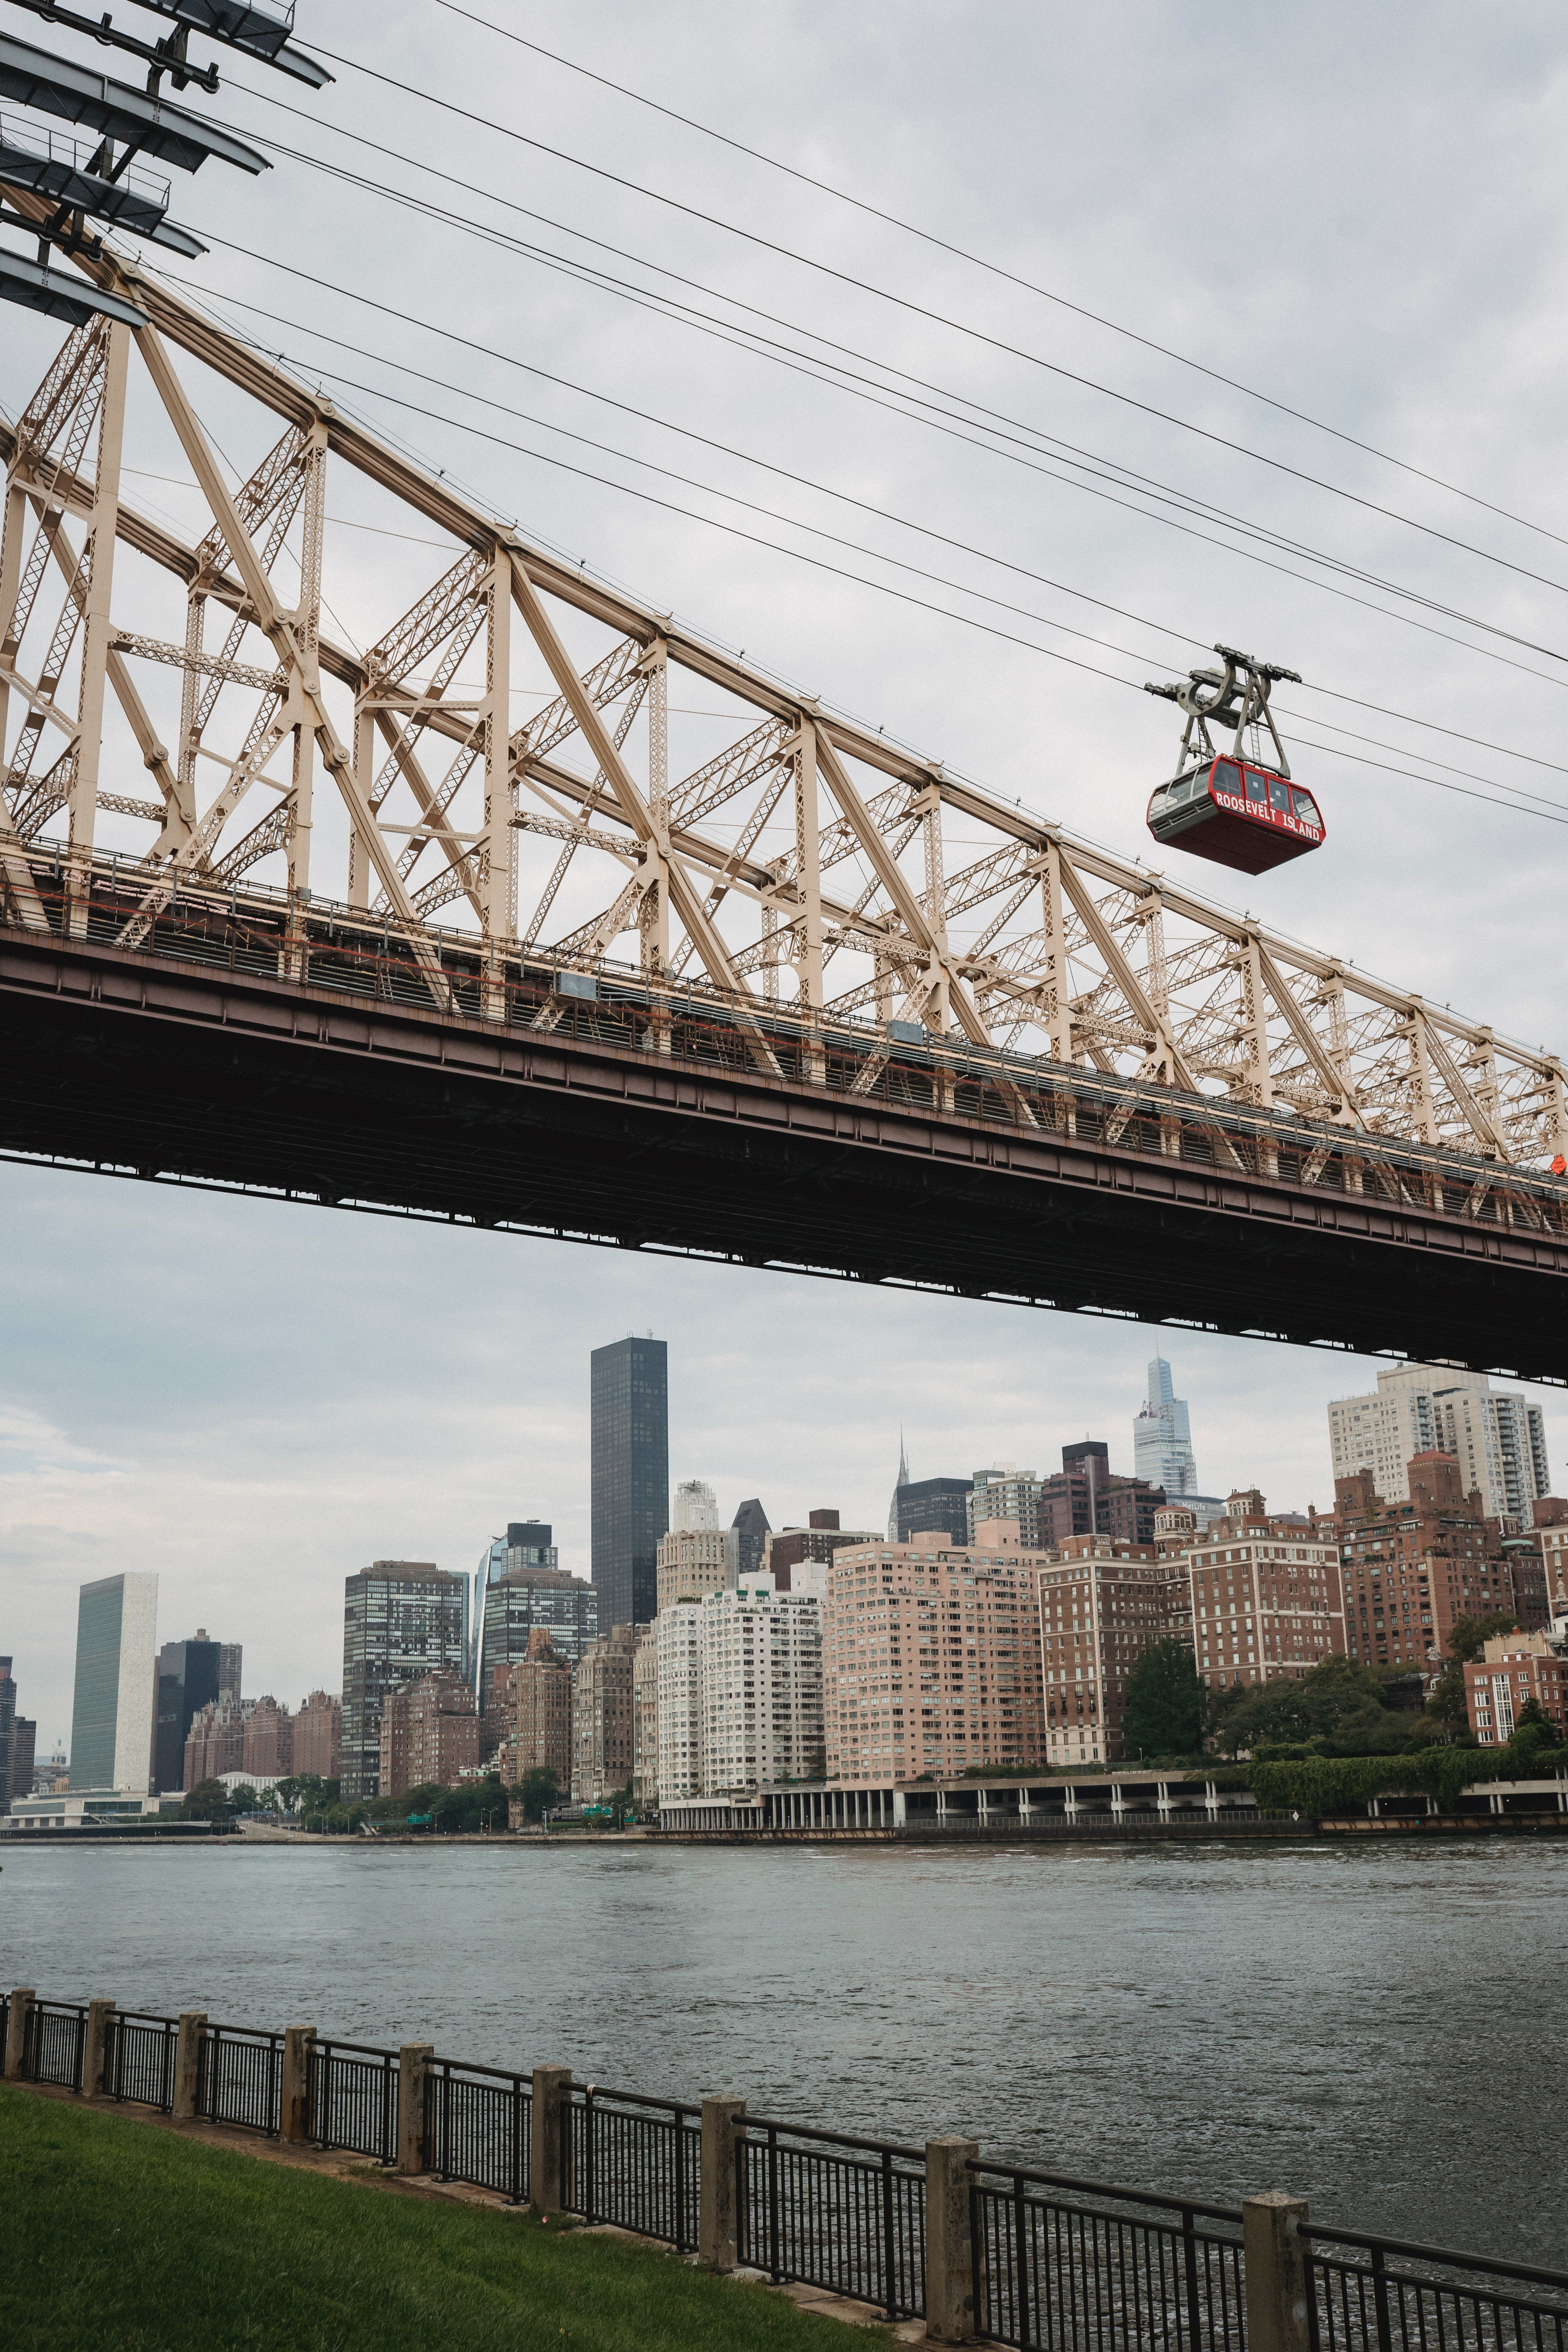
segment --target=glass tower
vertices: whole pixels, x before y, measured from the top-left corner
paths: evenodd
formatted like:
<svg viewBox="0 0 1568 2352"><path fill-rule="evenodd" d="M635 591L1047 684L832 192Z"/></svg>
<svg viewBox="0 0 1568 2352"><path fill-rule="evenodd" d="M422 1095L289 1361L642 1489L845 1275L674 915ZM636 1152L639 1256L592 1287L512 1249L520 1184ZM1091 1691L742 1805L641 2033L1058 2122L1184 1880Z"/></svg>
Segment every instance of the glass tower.
<svg viewBox="0 0 1568 2352"><path fill-rule="evenodd" d="M668 1344L651 1338L628 1338L591 1352L591 1578L600 1595L599 1631L606 1635L618 1624L650 1622L657 1610L657 1549L668 1528Z"/></svg>
<svg viewBox="0 0 1568 2352"><path fill-rule="evenodd" d="M1196 1495L1197 1481L1186 1402L1174 1396L1172 1369L1159 1355L1149 1363L1147 1397L1134 1423L1134 1475L1163 1489L1168 1500Z"/></svg>
<svg viewBox="0 0 1568 2352"><path fill-rule="evenodd" d="M123 1573L90 1582L79 1588L69 1779L72 1791L125 1790L146 1795L153 1773L157 1698L155 1637L158 1580L155 1574Z"/></svg>
<svg viewBox="0 0 1568 2352"><path fill-rule="evenodd" d="M345 1801L371 1799L379 1793L381 1715L385 1695L436 1673L463 1675L468 1662L469 1580L466 1574L441 1571L434 1563L383 1560L345 1580L342 1767L342 1796Z"/></svg>

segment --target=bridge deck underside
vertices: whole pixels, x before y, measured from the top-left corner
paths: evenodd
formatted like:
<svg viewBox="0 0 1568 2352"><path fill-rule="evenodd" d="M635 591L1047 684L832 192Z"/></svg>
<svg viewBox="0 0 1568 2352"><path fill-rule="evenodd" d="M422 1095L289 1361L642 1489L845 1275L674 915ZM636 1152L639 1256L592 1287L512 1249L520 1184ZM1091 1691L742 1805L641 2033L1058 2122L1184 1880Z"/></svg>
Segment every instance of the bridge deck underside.
<svg viewBox="0 0 1568 2352"><path fill-rule="evenodd" d="M863 1101L752 1066L705 1070L674 1054L627 1051L585 1024L540 1033L403 1003L361 1003L333 989L209 969L97 944L11 932L0 935L0 1150L153 1177L213 1183L727 1259L1373 1352L1432 1357L1543 1380L1568 1380L1568 1234L1534 1209L1534 1228L1308 1184L1139 1147L1136 1125L1111 1144L1065 1128L1008 1127L884 1099Z"/></svg>

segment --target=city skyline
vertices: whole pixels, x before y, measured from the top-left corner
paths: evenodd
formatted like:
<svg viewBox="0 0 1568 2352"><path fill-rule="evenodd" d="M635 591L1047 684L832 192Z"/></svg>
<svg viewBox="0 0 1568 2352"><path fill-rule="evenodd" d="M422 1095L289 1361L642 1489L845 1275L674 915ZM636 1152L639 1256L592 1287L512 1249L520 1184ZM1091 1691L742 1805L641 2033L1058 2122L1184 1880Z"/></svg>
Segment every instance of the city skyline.
<svg viewBox="0 0 1568 2352"><path fill-rule="evenodd" d="M1378 1363L1365 1360L762 1275L319 1216L254 1202L237 1229L221 1201L118 1187L100 1194L115 1268L101 1298L98 1348L86 1362L55 1328L43 1267L68 1241L73 1188L39 1171L5 1171L39 1245L39 1270L21 1268L8 1296L7 1360L30 1366L26 1395L0 1388L0 1544L14 1572L7 1635L44 1755L68 1740L77 1589L112 1558L160 1575L159 1638L189 1639L203 1623L245 1641L247 1687L289 1698L338 1680L343 1579L374 1558L418 1557L468 1575L490 1539L520 1517L552 1521L563 1570L589 1573L587 1354L628 1324L668 1336L671 1485L697 1476L715 1487L721 1527L756 1494L777 1528L831 1505L847 1528L884 1524L901 1423L914 1472L963 1477L1002 1457L1045 1471L1084 1430L1107 1437L1113 1472L1131 1472L1131 1432L1153 1347L1170 1351L1202 1437L1199 1468L1211 1493L1256 1480L1281 1508L1331 1502L1327 1404L1376 1386ZM1526 1390L1543 1412L1550 1462L1568 1460L1568 1411L1552 1390ZM408 1317L431 1335L420 1366L407 1363ZM161 1277L163 1251L184 1249L179 1281ZM234 1311L214 1319L209 1302L228 1286ZM278 1276L282 1243L298 1270Z"/></svg>

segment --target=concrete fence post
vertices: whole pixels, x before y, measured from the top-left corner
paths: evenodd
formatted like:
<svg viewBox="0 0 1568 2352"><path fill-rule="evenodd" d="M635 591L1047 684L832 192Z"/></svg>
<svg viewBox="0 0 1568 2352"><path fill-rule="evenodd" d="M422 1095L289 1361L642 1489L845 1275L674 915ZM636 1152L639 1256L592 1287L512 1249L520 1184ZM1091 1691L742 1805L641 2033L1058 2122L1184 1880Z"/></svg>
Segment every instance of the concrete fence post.
<svg viewBox="0 0 1568 2352"><path fill-rule="evenodd" d="M34 1988L16 1988L10 1992L4 2060L4 2080L18 2080L22 2078L26 2025L36 2000Z"/></svg>
<svg viewBox="0 0 1568 2352"><path fill-rule="evenodd" d="M705 2097L701 2102L699 2256L701 2263L721 2273L735 2270L739 2260L739 2221L737 2190L737 2126L744 2124L746 2100L731 2096Z"/></svg>
<svg viewBox="0 0 1568 2352"><path fill-rule="evenodd" d="M977 2142L962 2137L947 2137L926 2141L926 2332L929 2340L954 2345L972 2339L976 2325L974 2262L971 2221L971 2180L967 2164L978 2155Z"/></svg>
<svg viewBox="0 0 1568 2352"><path fill-rule="evenodd" d="M196 2011L181 2012L178 2021L171 2114L174 2120L195 2120L200 2111L201 2071L202 2049L207 2023L207 2012Z"/></svg>
<svg viewBox="0 0 1568 2352"><path fill-rule="evenodd" d="M310 2135L310 2053L316 2034L313 2026L295 2025L285 2029L281 2064L279 2099L279 2137L282 2143L297 2145L307 2142Z"/></svg>
<svg viewBox="0 0 1568 2352"><path fill-rule="evenodd" d="M1308 2352L1309 2337L1305 2252L1299 2227L1309 2218L1307 2201L1281 2192L1270 2192L1243 2200L1247 2352Z"/></svg>
<svg viewBox="0 0 1568 2352"><path fill-rule="evenodd" d="M104 2077L109 2021L116 2008L115 2002L108 2000L93 2000L89 2006L83 2046L80 2091L82 2095L92 2098L102 2095L106 2088Z"/></svg>
<svg viewBox="0 0 1568 2352"><path fill-rule="evenodd" d="M570 2090L573 2072L569 2066L550 2065L534 2068L531 2080L530 2164L530 2203L542 2217L570 2209L573 2186L570 2177Z"/></svg>
<svg viewBox="0 0 1568 2352"><path fill-rule="evenodd" d="M399 2051L398 2135L395 2170L399 2175L418 2175L429 2168L426 2123L426 2098L428 2070L434 2056L434 2045L426 2042L401 2045Z"/></svg>

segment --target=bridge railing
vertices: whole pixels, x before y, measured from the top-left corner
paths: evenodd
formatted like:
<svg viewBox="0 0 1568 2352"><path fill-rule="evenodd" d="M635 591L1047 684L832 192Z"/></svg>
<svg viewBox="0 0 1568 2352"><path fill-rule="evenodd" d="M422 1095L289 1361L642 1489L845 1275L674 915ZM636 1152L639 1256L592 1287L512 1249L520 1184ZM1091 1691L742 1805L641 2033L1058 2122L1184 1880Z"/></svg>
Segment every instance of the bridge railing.
<svg viewBox="0 0 1568 2352"><path fill-rule="evenodd" d="M425 958L434 956L458 1017L502 1016L504 1026L533 1030L758 1081L758 1045L764 1045L781 1083L930 1116L1034 1132L1450 1214L1484 1225L1523 1224L1554 1234L1568 1233L1568 1178L1408 1137L1352 1129L1264 1108L929 1033L922 1043L889 1040L883 1027L829 1013L811 1014L726 992L702 979L656 981L600 957L587 969L533 946L488 968L474 934L429 927L415 944L386 917L247 882L241 891L184 879L147 911L152 883L133 859L98 853L87 877L82 936L112 946L134 925L139 951L429 1012L433 999ZM60 854L27 852L37 893L55 932L63 929L67 881ZM592 990L584 998L559 992L568 972Z"/></svg>

